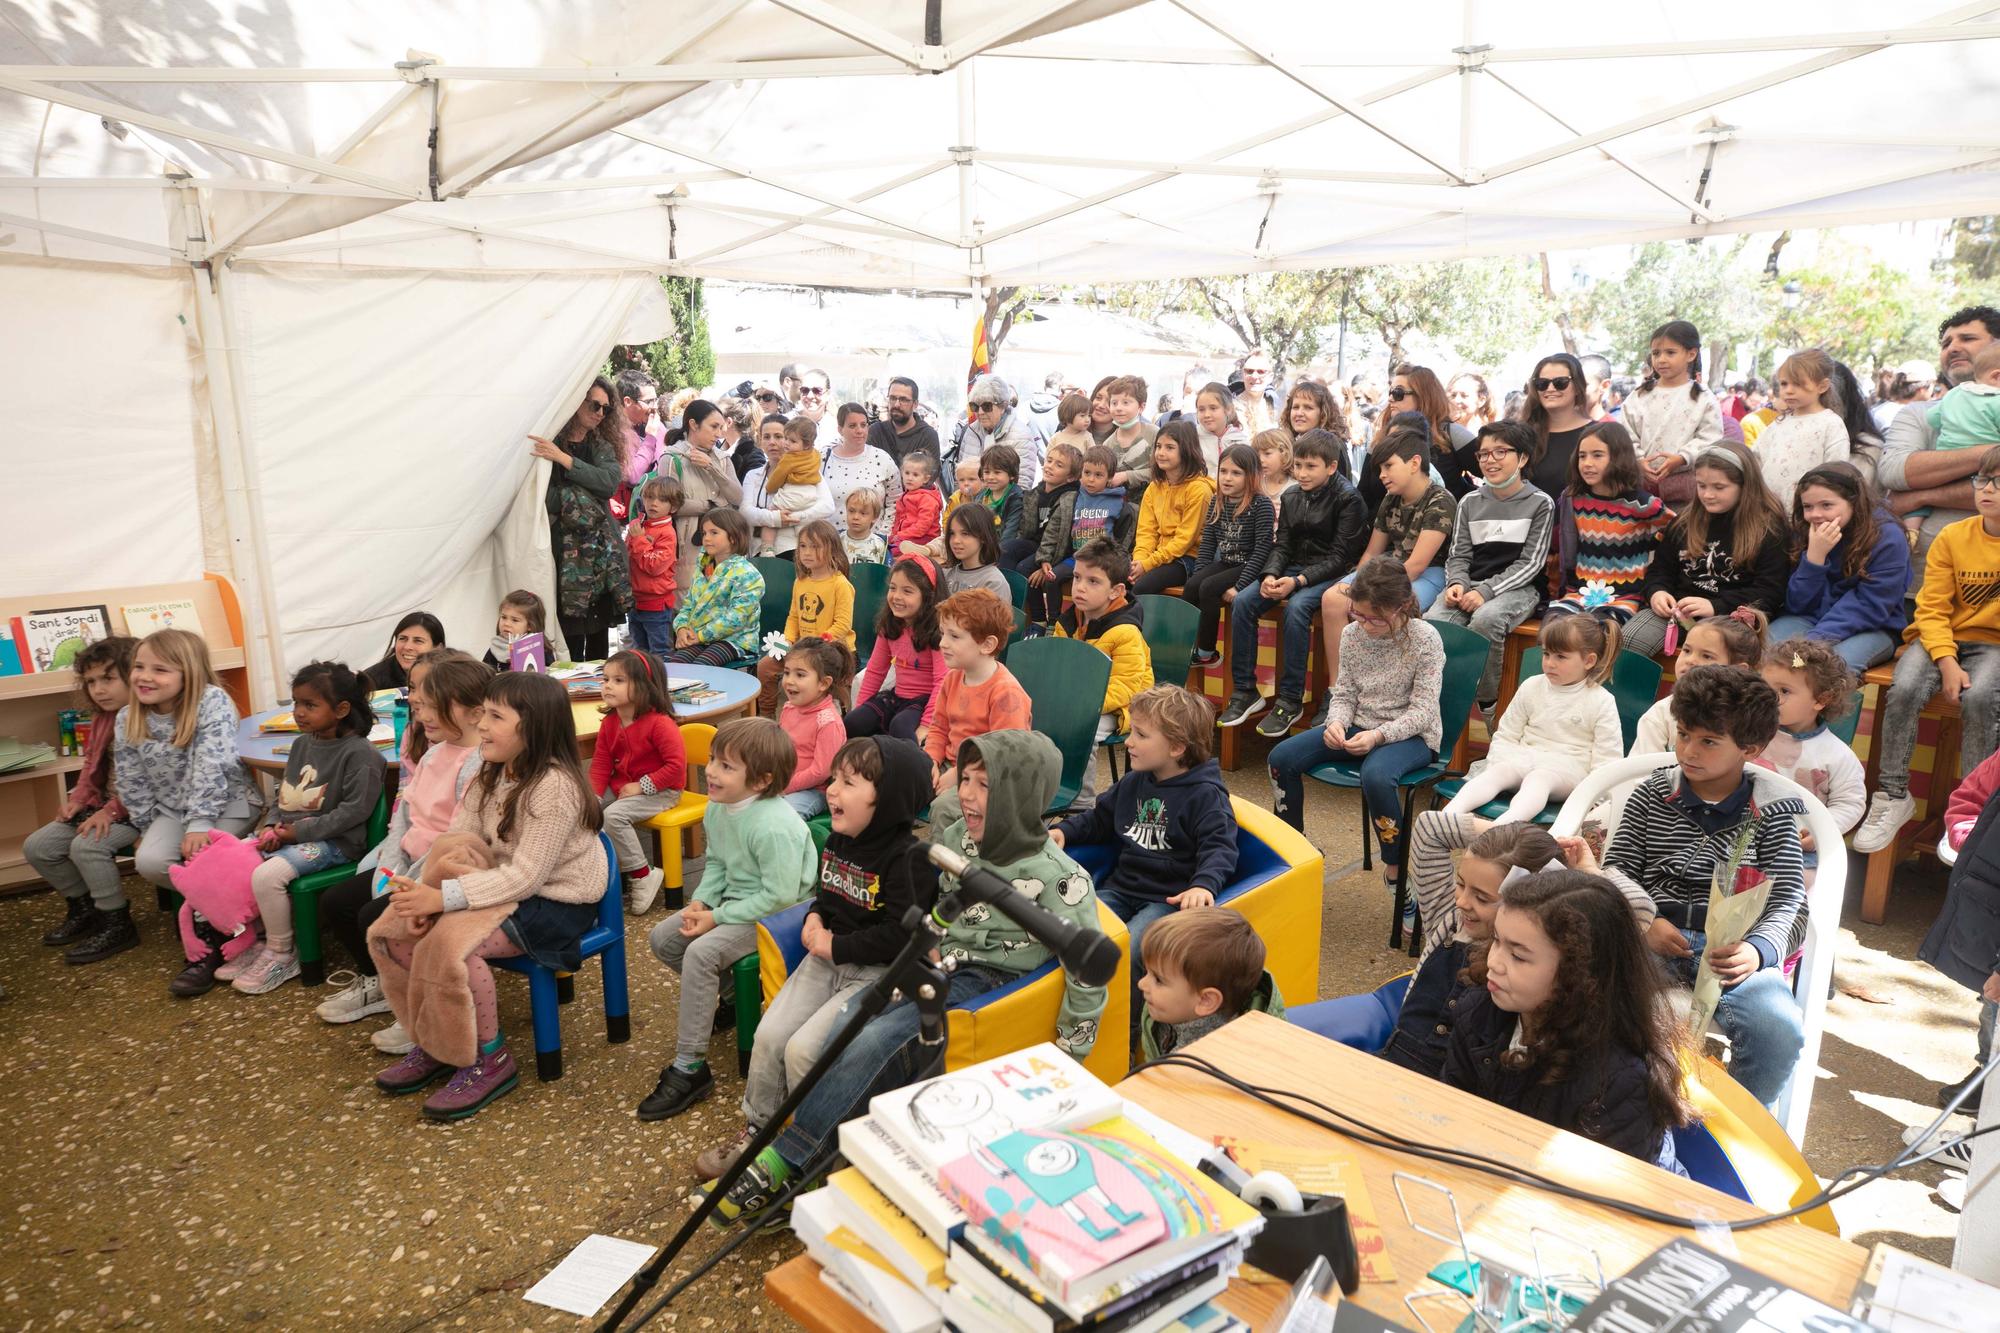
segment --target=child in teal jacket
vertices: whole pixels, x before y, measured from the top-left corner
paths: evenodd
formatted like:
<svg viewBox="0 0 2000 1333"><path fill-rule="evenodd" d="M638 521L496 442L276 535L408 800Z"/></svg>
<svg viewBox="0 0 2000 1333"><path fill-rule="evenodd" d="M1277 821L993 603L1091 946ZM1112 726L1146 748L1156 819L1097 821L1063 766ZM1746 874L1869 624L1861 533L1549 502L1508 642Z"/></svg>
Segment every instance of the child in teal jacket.
<svg viewBox="0 0 2000 1333"><path fill-rule="evenodd" d="M750 536L749 524L738 511L718 508L701 517L699 532L702 554L695 579L680 608L674 627L674 649L666 658L671 662L722 665L757 654L764 580L746 557Z"/></svg>

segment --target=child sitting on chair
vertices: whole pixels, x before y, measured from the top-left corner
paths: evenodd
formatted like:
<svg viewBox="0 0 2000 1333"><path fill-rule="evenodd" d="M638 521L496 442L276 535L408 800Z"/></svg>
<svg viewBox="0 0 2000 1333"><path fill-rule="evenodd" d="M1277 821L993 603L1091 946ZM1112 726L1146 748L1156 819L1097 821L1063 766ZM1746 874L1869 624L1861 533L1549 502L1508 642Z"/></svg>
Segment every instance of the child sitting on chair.
<svg viewBox="0 0 2000 1333"><path fill-rule="evenodd" d="M1208 701L1178 686L1154 686L1132 699L1127 774L1084 811L1072 814L1049 833L1058 847L1111 843L1117 847L1117 859L1099 896L1130 929L1134 958L1145 959L1144 942L1151 924L1180 912L1209 906L1236 875L1238 827L1217 761L1210 755L1214 717Z"/></svg>
<svg viewBox="0 0 2000 1333"><path fill-rule="evenodd" d="M1708 951L1711 966L1724 989L1714 1017L1732 1041L1731 1075L1765 1105L1775 1105L1789 1084L1803 1043L1803 1017L1782 966L1803 945L1807 919L1798 824L1805 803L1771 788L1753 765L1779 730L1776 694L1761 677L1736 667L1704 666L1683 673L1672 694L1678 765L1655 770L1628 798L1604 857L1604 875L1629 898L1647 894L1658 911L1653 920L1636 911L1648 945L1681 984L1692 984L1704 950L1711 886L1720 874L1741 892L1768 882L1770 898L1743 940ZM1576 868L1595 871L1587 856Z"/></svg>
<svg viewBox="0 0 2000 1333"><path fill-rule="evenodd" d="M739 959L755 952L757 921L804 898L814 884L816 861L811 833L792 806L781 799L796 763L793 742L773 719L733 718L714 732L706 773L708 802L702 825L707 845L706 870L684 907L653 928L648 941L656 957L680 976L676 1053L636 1112L641 1121L662 1120L685 1112L713 1092L713 1079L705 1060L723 980Z"/></svg>
<svg viewBox="0 0 2000 1333"><path fill-rule="evenodd" d="M825 798L833 829L820 858L816 893L800 932L806 955L786 979L759 1022L742 1103L744 1124L733 1137L701 1153L695 1165L702 1181L717 1179L754 1135L777 1112L791 1086L803 1078L835 1032L840 1013L851 997L880 977L907 937L902 918L909 907L929 908L935 896L935 878L910 832L930 793L927 759L913 744L893 736L875 736L846 741L834 760Z"/></svg>
<svg viewBox="0 0 2000 1333"><path fill-rule="evenodd" d="M1204 906L1175 913L1147 933L1142 956L1145 970L1138 983L1145 1010L1141 1022L1141 1056L1148 1062L1180 1049L1249 1011L1282 1016L1285 1008L1274 980L1265 968L1266 946L1246 918L1231 908Z"/></svg>
<svg viewBox="0 0 2000 1333"><path fill-rule="evenodd" d="M1032 704L1016 678L997 660L1015 624L1010 605L987 588L972 588L955 594L938 605L939 655L946 669L934 695L930 725L918 727L918 738L934 767L933 790L938 800L931 819L942 824L957 818L955 756L965 740L997 730L1030 728Z"/></svg>

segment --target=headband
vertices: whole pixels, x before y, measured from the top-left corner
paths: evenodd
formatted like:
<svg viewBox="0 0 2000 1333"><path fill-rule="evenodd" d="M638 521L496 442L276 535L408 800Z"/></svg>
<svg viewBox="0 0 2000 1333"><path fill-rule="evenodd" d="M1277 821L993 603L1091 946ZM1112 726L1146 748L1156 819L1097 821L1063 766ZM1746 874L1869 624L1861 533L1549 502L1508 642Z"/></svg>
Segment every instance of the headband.
<svg viewBox="0 0 2000 1333"><path fill-rule="evenodd" d="M1504 894L1507 888L1515 883L1549 871L1568 869L1567 863L1559 857L1547 863L1538 870L1532 870L1518 866L1510 867L1500 884L1500 891Z"/></svg>
<svg viewBox="0 0 2000 1333"><path fill-rule="evenodd" d="M938 583L938 574L935 564L928 556L920 555L905 555L902 560L918 565L925 575L934 591Z"/></svg>
<svg viewBox="0 0 2000 1333"><path fill-rule="evenodd" d="M644 651L635 651L633 655L640 661L642 668L648 679L652 679L651 661L649 655Z"/></svg>

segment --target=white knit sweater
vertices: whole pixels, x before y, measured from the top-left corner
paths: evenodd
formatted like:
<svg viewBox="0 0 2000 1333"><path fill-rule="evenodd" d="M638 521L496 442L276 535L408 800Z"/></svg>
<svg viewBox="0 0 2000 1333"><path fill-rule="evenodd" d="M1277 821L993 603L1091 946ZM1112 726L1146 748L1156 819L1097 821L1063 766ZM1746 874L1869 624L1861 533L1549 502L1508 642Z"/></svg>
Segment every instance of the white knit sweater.
<svg viewBox="0 0 2000 1333"><path fill-rule="evenodd" d="M1522 682L1500 718L1488 754L1489 762L1525 765L1562 772L1579 779L1593 768L1623 756L1623 738L1615 700L1604 686L1582 681L1570 686L1557 686L1539 674Z"/></svg>

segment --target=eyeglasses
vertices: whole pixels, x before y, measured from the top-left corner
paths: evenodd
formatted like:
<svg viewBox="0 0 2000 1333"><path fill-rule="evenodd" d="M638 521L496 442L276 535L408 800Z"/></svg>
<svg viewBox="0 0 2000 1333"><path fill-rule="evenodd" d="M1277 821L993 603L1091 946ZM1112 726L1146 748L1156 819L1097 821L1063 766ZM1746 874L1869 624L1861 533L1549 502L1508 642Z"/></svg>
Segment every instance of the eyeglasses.
<svg viewBox="0 0 2000 1333"><path fill-rule="evenodd" d="M1389 399L1399 402L1406 398L1414 396L1414 391L1400 386L1391 388L1387 394Z"/></svg>
<svg viewBox="0 0 2000 1333"><path fill-rule="evenodd" d="M1533 387L1539 392L1551 390L1563 391L1569 389L1572 383L1572 377L1565 375L1552 377L1537 377L1532 380Z"/></svg>
<svg viewBox="0 0 2000 1333"><path fill-rule="evenodd" d="M912 396L905 394L892 394L888 396L887 401L892 404L912 404L916 401Z"/></svg>
<svg viewBox="0 0 2000 1333"><path fill-rule="evenodd" d="M998 410L1001 406L996 402L982 402L970 405L977 411Z"/></svg>
<svg viewBox="0 0 2000 1333"><path fill-rule="evenodd" d="M608 402L588 397L582 406L586 409L600 415L608 410Z"/></svg>
<svg viewBox="0 0 2000 1333"><path fill-rule="evenodd" d="M1975 490L1985 490L2000 489L2000 475L1982 475L1972 478L1972 485Z"/></svg>
<svg viewBox="0 0 2000 1333"><path fill-rule="evenodd" d="M1477 451L1475 458L1482 463L1504 460L1515 455L1516 451L1506 448L1496 448Z"/></svg>
<svg viewBox="0 0 2000 1333"><path fill-rule="evenodd" d="M1349 615L1352 620L1366 627L1380 628L1390 623L1388 617L1375 616L1362 613L1357 610L1352 610Z"/></svg>
<svg viewBox="0 0 2000 1333"><path fill-rule="evenodd" d="M658 411L658 404L657 400L641 400L638 405L642 407L648 414Z"/></svg>
<svg viewBox="0 0 2000 1333"><path fill-rule="evenodd" d="M1261 377L1268 377L1270 371L1265 368L1251 367L1245 366L1241 372L1246 380L1252 376Z"/></svg>
<svg viewBox="0 0 2000 1333"><path fill-rule="evenodd" d="M815 388L801 387L799 393L801 397L823 397L827 391L823 388Z"/></svg>
<svg viewBox="0 0 2000 1333"><path fill-rule="evenodd" d="M774 403L779 401L779 396L775 393L767 392L756 394L756 401L763 403Z"/></svg>

